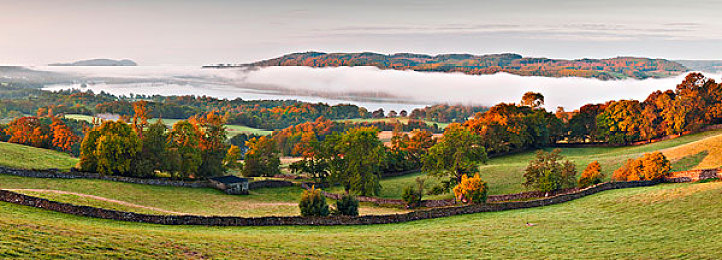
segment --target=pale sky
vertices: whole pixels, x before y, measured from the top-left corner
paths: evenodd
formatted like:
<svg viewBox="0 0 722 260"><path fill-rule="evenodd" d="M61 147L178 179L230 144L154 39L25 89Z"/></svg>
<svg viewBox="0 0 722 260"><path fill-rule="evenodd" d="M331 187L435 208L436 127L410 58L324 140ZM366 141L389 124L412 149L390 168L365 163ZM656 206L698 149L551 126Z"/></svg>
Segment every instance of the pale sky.
<svg viewBox="0 0 722 260"><path fill-rule="evenodd" d="M481 54L511 52L527 56L557 58L601 58L621 56L639 56L674 59L722 59L722 1L607 0L603 1L564 0L424 1L269 1L224 1L218 0L196 1L160 1L52 0L20 1L0 0L0 64L35 65L95 58L131 59L143 65L199 65L217 63L244 63L301 51L348 52L370 51L384 53L409 52L432 54L445 53L464 53Z"/></svg>

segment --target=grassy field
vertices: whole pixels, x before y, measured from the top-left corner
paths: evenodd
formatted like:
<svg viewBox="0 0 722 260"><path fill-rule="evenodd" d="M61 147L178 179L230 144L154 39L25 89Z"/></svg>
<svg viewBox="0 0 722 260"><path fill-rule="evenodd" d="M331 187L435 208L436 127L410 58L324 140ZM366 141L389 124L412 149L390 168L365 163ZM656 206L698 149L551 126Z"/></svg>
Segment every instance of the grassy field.
<svg viewBox="0 0 722 260"><path fill-rule="evenodd" d="M57 194L52 192L22 191L18 192L40 197L87 206L108 205L118 206L133 212L145 213L149 210L153 212L168 211L184 214L230 216L288 216L299 215L298 201L303 190L299 187L273 188L251 190L251 195L241 196L230 196L218 190L209 188L187 188L133 184L99 180L85 179L49 179L20 177L7 175L0 175L0 189L35 189L70 192L133 204L138 206L131 207L97 199L64 194ZM362 205L360 214L382 214L402 212L400 209L371 207L367 205Z"/></svg>
<svg viewBox="0 0 722 260"><path fill-rule="evenodd" d="M398 121L405 124L408 123L409 119L407 118L357 118L355 119L343 119L335 120L333 121L342 122L382 122L380 121L387 122ZM437 125L440 129L444 129L450 124L448 123L443 123L426 120L422 120L424 121L429 125L437 124Z"/></svg>
<svg viewBox="0 0 722 260"><path fill-rule="evenodd" d="M284 227L232 227L164 226L85 218L6 203L0 204L0 258L92 258L100 256L107 258L239 258L266 259L270 258L299 259L318 258L349 259L387 258L475 258L614 259L624 258L645 259L679 258L716 259L722 257L722 206L722 182L688 184L666 184L650 187L608 191L567 203L539 208L490 213L483 213L386 225L319 227L300 226Z"/></svg>
<svg viewBox="0 0 722 260"><path fill-rule="evenodd" d="M63 170L68 170L77 164L77 159L65 153L22 145L4 142L0 142L0 165L17 168L30 169L44 169L55 168Z"/></svg>
<svg viewBox="0 0 722 260"><path fill-rule="evenodd" d="M661 151L672 161L673 170L684 170L702 168L712 168L722 166L722 131L711 131L681 137L674 139L656 143L631 147L607 148L568 148L562 149L562 155L576 164L579 172L583 171L588 164L595 160L601 164L603 172L609 180L613 171L620 167L629 158L636 158L648 152ZM486 164L480 167L480 175L489 185L489 195L515 193L526 191L523 185L523 172L529 161L534 157L535 152L531 151L522 153L490 159ZM426 177L425 173L419 173L399 177L389 178L381 180L382 189L380 197L391 198L400 198L404 187L414 184L417 177ZM439 183L442 179L432 177L427 180L426 188L430 188ZM451 194L436 196L427 196L426 199L452 198ZM334 187L329 190L335 192L342 192L341 187ZM549 151L553 149L545 149Z"/></svg>
<svg viewBox="0 0 722 260"><path fill-rule="evenodd" d="M265 130L261 129L252 128L247 126L237 125L226 125L227 130L229 138L242 133L262 135L268 135L272 133L272 131ZM71 119L82 120L89 122L92 122L93 117L92 116L77 114L69 114L64 116ZM177 122L183 119L162 119L163 123L170 127ZM150 119L149 122L154 124L158 119Z"/></svg>

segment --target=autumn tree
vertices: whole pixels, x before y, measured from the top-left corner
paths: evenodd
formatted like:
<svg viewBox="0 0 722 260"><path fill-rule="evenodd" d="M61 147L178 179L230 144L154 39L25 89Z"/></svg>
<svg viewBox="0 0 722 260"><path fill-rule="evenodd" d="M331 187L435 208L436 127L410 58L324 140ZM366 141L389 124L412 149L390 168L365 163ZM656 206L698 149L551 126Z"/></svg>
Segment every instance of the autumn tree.
<svg viewBox="0 0 722 260"><path fill-rule="evenodd" d="M544 97L542 94L533 92L526 92L522 97L521 103L523 106L527 106L533 108L537 108L544 104Z"/></svg>
<svg viewBox="0 0 722 260"><path fill-rule="evenodd" d="M52 146L57 149L62 151L69 152L71 151L73 146L79 141L79 137L73 133L71 129L64 123L58 118L52 116L52 123L50 126L52 133L53 138L52 141Z"/></svg>
<svg viewBox="0 0 722 260"><path fill-rule="evenodd" d="M468 177L467 175L463 175L461 180L458 185L455 186L453 190L455 197L459 200L465 203L469 203L478 204L485 203L487 199L487 183L482 180L477 172L473 177Z"/></svg>
<svg viewBox="0 0 722 260"><path fill-rule="evenodd" d="M244 164L242 172L245 177L255 177L264 176L268 177L280 174L279 166L280 162L275 142L271 139L265 136L252 139L246 143L249 148L244 157Z"/></svg>
<svg viewBox="0 0 722 260"><path fill-rule="evenodd" d="M578 182L579 187L584 188L600 183L603 181L604 176L601 171L601 166L597 161L593 161L595 162L590 163L582 173L580 178Z"/></svg>
<svg viewBox="0 0 722 260"><path fill-rule="evenodd" d="M205 116L194 117L191 121L195 123L194 125L199 129L200 137L201 164L198 170L198 177L210 177L222 175L225 171L223 164L227 149L226 140L227 133L224 124L224 119L218 114L214 112L205 114Z"/></svg>
<svg viewBox="0 0 722 260"><path fill-rule="evenodd" d="M567 160L562 162L563 158L561 154L561 149L556 149L551 152L538 151L534 159L530 161L524 173L525 181L523 185L544 192L549 192L561 189L573 187L576 185L576 171L575 166L571 161Z"/></svg>
<svg viewBox="0 0 722 260"><path fill-rule="evenodd" d="M169 140L168 152L169 158L169 170L175 173L174 176L182 178L195 177L202 160L200 147L200 138L201 134L195 126L186 120L182 120L175 123L173 126L168 138Z"/></svg>
<svg viewBox="0 0 722 260"><path fill-rule="evenodd" d="M642 124L642 108L640 102L635 100L621 100L610 103L604 111L597 116L597 124L600 131L600 135L610 142L617 144L624 144L638 139L640 135L640 128Z"/></svg>
<svg viewBox="0 0 722 260"><path fill-rule="evenodd" d="M449 177L452 184L458 184L462 180L462 176L477 172L479 163L484 163L487 159L487 154L480 137L461 125L456 123L452 123L446 129L442 138L434 145L429 150L424 159L423 168L430 176Z"/></svg>
<svg viewBox="0 0 722 260"><path fill-rule="evenodd" d="M229 148L223 161L223 165L226 167L234 169L238 168L242 165L238 163L238 160L240 160L242 155L241 156L241 151L239 147L232 144Z"/></svg>
<svg viewBox="0 0 722 260"><path fill-rule="evenodd" d="M628 159L625 164L614 172L613 176L613 180L618 181L628 181L651 180L659 180L669 176L670 170L671 168L669 160L660 152L655 152L651 153L645 153L642 157L635 159Z"/></svg>
<svg viewBox="0 0 722 260"><path fill-rule="evenodd" d="M316 182L325 183L328 176L328 165L327 158L329 157L324 155L325 152L322 148L321 142L319 142L314 132L304 132L302 135L301 140L295 147L294 152L301 155L302 159L293 163L289 166L290 170L295 173L308 173Z"/></svg>

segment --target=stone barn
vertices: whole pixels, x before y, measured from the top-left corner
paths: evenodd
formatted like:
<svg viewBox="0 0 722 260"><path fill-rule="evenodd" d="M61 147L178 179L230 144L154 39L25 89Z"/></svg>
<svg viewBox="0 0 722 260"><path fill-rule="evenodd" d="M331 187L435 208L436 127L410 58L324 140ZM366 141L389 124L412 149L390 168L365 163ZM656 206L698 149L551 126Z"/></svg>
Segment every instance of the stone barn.
<svg viewBox="0 0 722 260"><path fill-rule="evenodd" d="M236 195L241 194L248 194L249 180L245 178L241 178L236 176L228 175L230 176L214 177L209 179L210 183L215 187L220 190L222 190L228 194Z"/></svg>

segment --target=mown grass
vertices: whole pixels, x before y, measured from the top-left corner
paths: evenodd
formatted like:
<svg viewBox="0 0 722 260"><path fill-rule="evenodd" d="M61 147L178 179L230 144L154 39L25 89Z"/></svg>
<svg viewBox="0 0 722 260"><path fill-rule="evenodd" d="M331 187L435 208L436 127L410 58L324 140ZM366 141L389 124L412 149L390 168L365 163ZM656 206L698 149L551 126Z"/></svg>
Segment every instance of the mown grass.
<svg viewBox="0 0 722 260"><path fill-rule="evenodd" d="M226 125L229 138L242 133L250 134L263 135L268 135L272 133L272 131L254 128L246 126L240 125L230 125L232 124ZM92 122L93 117L92 116L77 114L69 114L64 116L71 119L82 120L89 122ZM162 119L162 122L170 127L177 122L184 119ZM149 122L154 124L158 119L150 119Z"/></svg>
<svg viewBox="0 0 722 260"><path fill-rule="evenodd" d="M317 227L307 226L249 227L165 226L85 218L6 203L0 204L0 258L124 258L197 258L302 259L315 258L350 259L386 258L401 259L495 258L568 259L647 259L680 258L719 259L722 255L722 218L722 195L722 182L687 184L666 184L649 187L608 191L570 202L546 207L490 213L482 213L388 225Z"/></svg>
<svg viewBox="0 0 722 260"><path fill-rule="evenodd" d="M301 187L268 188L252 190L250 195L238 196L228 195L219 190L208 188L188 188L134 184L90 179L50 179L21 177L6 175L0 175L0 189L34 189L57 190L96 196L170 211L198 215L239 216L249 217L266 216L290 216L299 215L298 202L302 191ZM383 214L403 212L399 209L387 208L374 208L369 205L362 205L361 214ZM85 198L75 201L73 196L60 197L65 202L81 205L92 206L96 203L108 203ZM31 192L31 195L50 199L57 198L58 194ZM131 208L130 211L138 212L145 209ZM23 194L28 191L18 191Z"/></svg>
<svg viewBox="0 0 722 260"><path fill-rule="evenodd" d="M68 170L77 164L78 159L73 157L68 154L56 151L45 149L36 148L29 146L22 145L4 142L0 142L0 166L4 166L25 169L47 169L54 168L64 170Z"/></svg>

